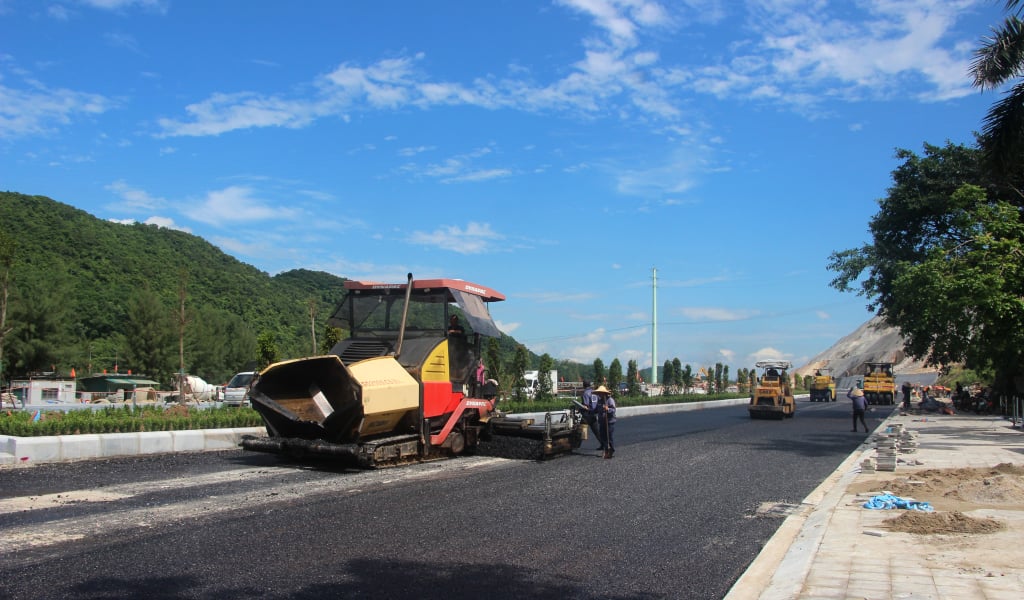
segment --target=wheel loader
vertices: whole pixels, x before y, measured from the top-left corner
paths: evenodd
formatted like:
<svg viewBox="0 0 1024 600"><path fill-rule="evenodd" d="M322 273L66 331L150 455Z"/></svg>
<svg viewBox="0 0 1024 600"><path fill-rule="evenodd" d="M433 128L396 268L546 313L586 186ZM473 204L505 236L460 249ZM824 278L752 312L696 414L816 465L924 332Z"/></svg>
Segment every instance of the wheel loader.
<svg viewBox="0 0 1024 600"><path fill-rule="evenodd" d="M247 450L278 453L295 457L328 456L363 469L448 457L490 448L514 458L542 458L579 448L584 434L581 412L571 405L566 411L545 413L541 419L514 418L497 409L497 385L493 380L477 383L474 369L481 354L482 338L502 335L489 314L488 304L506 299L502 294L487 287L457 279L414 280L410 273L407 283L345 282L346 295L327 323L351 333L335 345L329 354L274 363L261 371L249 394L251 405L262 416L268 436L246 438L241 445ZM457 323L458 311L471 331Z"/></svg>
<svg viewBox="0 0 1024 600"><path fill-rule="evenodd" d="M809 393L809 400L812 402L832 402L836 401L836 383L829 368L824 368L815 370L810 386Z"/></svg>
<svg viewBox="0 0 1024 600"><path fill-rule="evenodd" d="M863 391L868 405L894 405L896 389L893 371L893 363L885 362L869 362L864 364Z"/></svg>
<svg viewBox="0 0 1024 600"><path fill-rule="evenodd" d="M793 417L795 413L795 400L791 390L788 371L791 367L791 362L782 360L768 360L756 362L755 367L761 369L762 373L752 394L748 409L749 414L752 419L780 419Z"/></svg>

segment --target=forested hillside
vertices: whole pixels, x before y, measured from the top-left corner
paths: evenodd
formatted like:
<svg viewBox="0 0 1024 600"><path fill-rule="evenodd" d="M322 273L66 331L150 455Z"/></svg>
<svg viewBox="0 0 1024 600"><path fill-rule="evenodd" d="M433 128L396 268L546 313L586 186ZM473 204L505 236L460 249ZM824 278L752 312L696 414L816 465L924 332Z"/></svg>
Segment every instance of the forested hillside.
<svg viewBox="0 0 1024 600"><path fill-rule="evenodd" d="M330 332L324 322L344 296L343 278L328 273L299 269L272 276L227 255L198 236L153 225L112 223L46 197L0 191L0 287L9 262L10 294L5 327L0 327L0 355L3 359L2 380L35 372L95 372L132 369L167 383L179 368L179 332L184 319L184 369L213 383L224 383L234 372L265 365L269 361L312 355L310 303L315 310L317 352L325 352L339 332ZM503 335L492 356L498 356L495 374L511 363L520 344ZM582 366L562 361L552 364L566 379L577 380ZM521 362L524 368L536 368L539 357L524 351Z"/></svg>
<svg viewBox="0 0 1024 600"><path fill-rule="evenodd" d="M298 270L271 276L229 256L197 236L152 225L112 223L46 197L0 191L0 234L12 245L10 296L3 352L5 375L75 368L81 372L133 368L164 380L178 369L178 326L184 297L185 369L217 383L244 367L256 364L261 349L280 358L311 354L310 301L315 303L318 324L322 324L343 296L343 279L327 273ZM162 348L157 350L135 343L141 339L157 340Z"/></svg>

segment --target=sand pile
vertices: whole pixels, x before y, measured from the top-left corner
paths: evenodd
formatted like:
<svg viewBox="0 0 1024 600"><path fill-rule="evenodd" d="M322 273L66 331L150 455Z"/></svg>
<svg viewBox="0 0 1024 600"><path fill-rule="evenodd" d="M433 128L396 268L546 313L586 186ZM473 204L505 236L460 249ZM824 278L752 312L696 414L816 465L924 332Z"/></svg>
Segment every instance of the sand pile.
<svg viewBox="0 0 1024 600"><path fill-rule="evenodd" d="M970 534L993 533L1005 529L1005 524L990 518L977 518L968 516L958 511L947 513L929 513L910 511L883 522L890 530L909 533L926 535L931 534L948 534L961 533Z"/></svg>
<svg viewBox="0 0 1024 600"><path fill-rule="evenodd" d="M933 513L909 511L883 522L894 531L921 534L990 533L1004 529L1004 524L990 518L977 518L963 513L976 509L993 508L1004 510L1024 510L1024 466L1005 463L988 468L926 469L899 478L867 484L871 490L884 490L894 495L928 503L937 511Z"/></svg>
<svg viewBox="0 0 1024 600"><path fill-rule="evenodd" d="M908 476L873 484L895 495L928 502L938 510L962 510L980 507L993 507L1024 510L1024 465L1001 464L991 468L930 469L916 472Z"/></svg>

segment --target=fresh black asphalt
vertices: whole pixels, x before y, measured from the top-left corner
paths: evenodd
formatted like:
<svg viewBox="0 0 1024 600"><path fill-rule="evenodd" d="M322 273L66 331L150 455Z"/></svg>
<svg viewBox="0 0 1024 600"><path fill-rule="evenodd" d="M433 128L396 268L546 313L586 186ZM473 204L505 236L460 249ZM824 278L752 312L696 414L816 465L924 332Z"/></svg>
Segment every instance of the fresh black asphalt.
<svg viewBox="0 0 1024 600"><path fill-rule="evenodd" d="M126 517L112 533L11 552L0 545L0 596L15 598L300 598L491 599L554 598L577 599L722 598L782 522L780 518L757 516L757 507L766 502L798 504L864 440L866 433L851 433L848 401L829 404L799 402L796 418L779 421L750 420L743 406L622 418L617 427L617 454L609 461L598 456L592 439L577 454L543 462L497 461L475 469L437 469L412 478L416 465L364 473L283 461L274 456L235 451L128 458L0 470L0 500L137 484L146 490L127 499L102 503L72 502L45 509L0 514L0 541L14 528L60 526L61 520ZM257 470L251 477L192 486L161 483L241 469ZM200 506L168 522L166 512L188 502ZM223 507L216 501L259 496L261 500ZM885 414L877 409L868 419L877 423ZM140 517L152 510L152 523Z"/></svg>

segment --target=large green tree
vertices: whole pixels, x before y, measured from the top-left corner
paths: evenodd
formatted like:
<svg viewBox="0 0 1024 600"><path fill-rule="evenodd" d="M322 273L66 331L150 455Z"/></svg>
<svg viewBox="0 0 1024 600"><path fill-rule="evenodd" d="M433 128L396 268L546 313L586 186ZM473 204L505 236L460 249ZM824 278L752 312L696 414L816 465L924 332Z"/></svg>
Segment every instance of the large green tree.
<svg viewBox="0 0 1024 600"><path fill-rule="evenodd" d="M185 353L188 358L188 371L212 383L226 383L235 372L253 370L256 364L256 335L237 317L225 311L205 306L196 310L196 317L187 327L185 333Z"/></svg>
<svg viewBox="0 0 1024 600"><path fill-rule="evenodd" d="M627 371L626 375L627 389L627 393L629 396L633 396L637 395L639 390L638 379L639 379L638 372L638 362L633 359L627 360Z"/></svg>
<svg viewBox="0 0 1024 600"><path fill-rule="evenodd" d="M662 367L662 383L666 388L675 384L675 373L672 361L670 360L666 360Z"/></svg>
<svg viewBox="0 0 1024 600"><path fill-rule="evenodd" d="M601 358L595 358L593 365L594 374L593 383L596 386L604 385L606 383L607 375L604 363Z"/></svg>
<svg viewBox="0 0 1024 600"><path fill-rule="evenodd" d="M12 269L15 258L16 244L14 238L0 229L0 387L3 387L4 377L4 358L5 338L11 329L7 324L8 305L12 280Z"/></svg>
<svg viewBox="0 0 1024 600"><path fill-rule="evenodd" d="M8 371L21 373L46 372L65 366L69 372L71 365L63 364L61 360L69 337L69 332L64 326L69 317L69 299L71 294L67 274L59 265L51 265L30 276L22 276L18 287L12 296L11 309L11 347L8 352L13 367Z"/></svg>
<svg viewBox="0 0 1024 600"><path fill-rule="evenodd" d="M171 309L161 301L158 295L147 287L143 287L135 292L129 300L125 328L123 364L158 381L169 382L176 368L175 342L176 338Z"/></svg>
<svg viewBox="0 0 1024 600"><path fill-rule="evenodd" d="M614 394L618 392L619 385L623 380L623 374L622 365L618 358L614 358L610 364L608 369L607 384L608 389Z"/></svg>
<svg viewBox="0 0 1024 600"><path fill-rule="evenodd" d="M512 397L517 401L525 401L525 396L524 389L526 385L525 372L529 363L529 358L527 349L521 344L516 347L511 366L511 371L509 375L510 382L512 386Z"/></svg>
<svg viewBox="0 0 1024 600"><path fill-rule="evenodd" d="M535 399L542 402L550 400L555 396L557 389L553 389L551 378L551 374L555 365L553 358L549 354L545 353L539 357L538 376L538 387Z"/></svg>
<svg viewBox="0 0 1024 600"><path fill-rule="evenodd" d="M975 58L970 67L974 85L982 90L999 88L1008 82L1015 81L1002 98L992 106L985 117L980 144L984 153L986 165L997 178L1019 181L1024 163L1024 60L1024 23L1020 19L1022 8L1020 0L1006 0L1004 9L1009 13L1000 27L993 28L991 36L983 38L981 46L975 51Z"/></svg>
<svg viewBox="0 0 1024 600"><path fill-rule="evenodd" d="M488 377L498 382L499 389L503 389L504 380L503 365L500 340L492 337L488 338L485 353L485 365Z"/></svg>
<svg viewBox="0 0 1024 600"><path fill-rule="evenodd" d="M681 370L679 377L679 380L683 387L684 393L688 392L692 389L694 381L694 375L692 366L690 364L686 364Z"/></svg>
<svg viewBox="0 0 1024 600"><path fill-rule="evenodd" d="M893 184L870 223L872 241L859 248L832 253L829 268L838 274L831 285L842 291L855 291L868 299L869 306L905 336L907 352L940 367L962 362L971 368L993 367L998 389L1012 391L1014 377L1024 372L1024 234L1020 197L1001 198L1002 192L986 178L980 149L946 143L943 147L926 145L924 157L903 149L896 154L903 162L893 171Z"/></svg>

